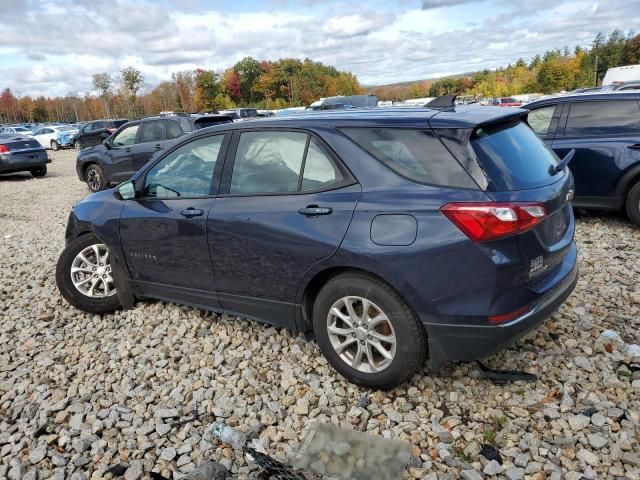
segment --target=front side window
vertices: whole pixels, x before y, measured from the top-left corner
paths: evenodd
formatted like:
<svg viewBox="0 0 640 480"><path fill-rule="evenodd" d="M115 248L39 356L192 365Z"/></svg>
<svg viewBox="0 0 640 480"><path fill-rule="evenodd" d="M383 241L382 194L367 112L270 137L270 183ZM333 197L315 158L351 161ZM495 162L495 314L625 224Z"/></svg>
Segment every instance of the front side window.
<svg viewBox="0 0 640 480"><path fill-rule="evenodd" d="M126 128L117 134L113 141L113 146L124 146L133 145L135 142L136 136L139 126L140 125L133 125Z"/></svg>
<svg viewBox="0 0 640 480"><path fill-rule="evenodd" d="M444 146L432 131L400 128L343 128L341 131L373 156L397 173L414 181L434 185L465 188L478 188L470 176Z"/></svg>
<svg viewBox="0 0 640 480"><path fill-rule="evenodd" d="M217 135L197 139L181 146L169 154L150 169L146 176L144 192L144 197L158 197L162 198L179 197L196 197L209 196L215 168L225 135Z"/></svg>
<svg viewBox="0 0 640 480"><path fill-rule="evenodd" d="M151 122L147 122L142 124L141 128L141 132L139 141L140 143L161 141L165 139L165 130L163 121L153 121Z"/></svg>
<svg viewBox="0 0 640 480"><path fill-rule="evenodd" d="M534 131L539 135L545 135L548 133L552 118L555 110L555 106L547 106L530 111L527 118L529 124Z"/></svg>
<svg viewBox="0 0 640 480"><path fill-rule="evenodd" d="M564 134L569 135L602 135L638 133L640 129L640 106L636 100L616 100L614 101L603 101L581 102L571 103Z"/></svg>

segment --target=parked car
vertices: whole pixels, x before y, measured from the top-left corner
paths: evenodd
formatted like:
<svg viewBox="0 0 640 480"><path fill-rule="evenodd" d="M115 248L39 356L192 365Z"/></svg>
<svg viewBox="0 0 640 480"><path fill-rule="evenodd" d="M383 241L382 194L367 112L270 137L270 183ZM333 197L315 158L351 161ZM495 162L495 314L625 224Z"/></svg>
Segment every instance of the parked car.
<svg viewBox="0 0 640 480"><path fill-rule="evenodd" d="M27 171L31 173L34 177L41 177L45 176L47 172L47 168L46 164L51 162L45 150L34 138L25 135L10 133L0 133L0 174Z"/></svg>
<svg viewBox="0 0 640 480"><path fill-rule="evenodd" d="M50 148L55 151L59 150L61 148L69 147L73 146L73 136L78 133L78 129L74 127L63 125L48 125L38 129L33 133L33 137L45 148Z"/></svg>
<svg viewBox="0 0 640 480"><path fill-rule="evenodd" d="M76 164L77 173L81 181L86 182L90 189L95 192L108 188L111 183L117 183L128 179L136 171L146 164L152 156L165 148L186 133L202 128L223 123L231 123L232 119L225 115L208 115L193 117L188 114L180 115L171 114L144 118L126 123L100 144L89 148L80 150Z"/></svg>
<svg viewBox="0 0 640 480"><path fill-rule="evenodd" d="M528 118L529 123L547 145L561 157L575 149L575 154L569 165L576 182L574 205L586 208L625 210L629 217L635 224L640 225L640 93L621 92L617 93L596 93L559 96L531 103L524 107L530 111Z"/></svg>
<svg viewBox="0 0 640 480"><path fill-rule="evenodd" d="M95 146L100 144L120 127L129 121L125 119L104 119L100 120L92 121L83 125L73 139L73 144L76 149L79 150Z"/></svg>
<svg viewBox="0 0 640 480"><path fill-rule="evenodd" d="M220 111L220 114L229 116L233 121L242 121L259 117L257 109L252 108L235 108L237 109L232 109Z"/></svg>
<svg viewBox="0 0 640 480"><path fill-rule="evenodd" d="M0 133L7 134L16 134L28 136L33 136L32 131L25 127L19 126L7 126L0 128Z"/></svg>
<svg viewBox="0 0 640 480"><path fill-rule="evenodd" d="M516 99L517 98L509 97L502 97L502 98L495 99L497 100L493 104L497 106L506 107L519 107L523 105L523 102Z"/></svg>
<svg viewBox="0 0 640 480"><path fill-rule="evenodd" d="M414 108L312 113L223 125L186 135L161 152L119 188L90 195L71 210L66 233L66 246L58 261L56 275L59 290L69 303L86 312L101 313L132 306L136 298L154 298L255 319L313 335L330 364L350 381L370 387L390 388L407 380L420 369L428 355L431 368L438 369L445 360L464 361L490 356L541 323L572 292L577 280L576 249L571 201L573 177L526 124L524 110L473 106L442 109Z"/></svg>

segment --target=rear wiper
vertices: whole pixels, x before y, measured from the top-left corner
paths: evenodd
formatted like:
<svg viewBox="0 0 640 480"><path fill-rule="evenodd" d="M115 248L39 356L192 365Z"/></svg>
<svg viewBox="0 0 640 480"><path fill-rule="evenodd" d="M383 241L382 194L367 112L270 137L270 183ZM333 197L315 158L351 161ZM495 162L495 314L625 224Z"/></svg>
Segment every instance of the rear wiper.
<svg viewBox="0 0 640 480"><path fill-rule="evenodd" d="M549 167L549 174L552 176L562 171L566 167L573 157L575 153L575 149L571 149L565 157L555 166L553 166L553 165Z"/></svg>

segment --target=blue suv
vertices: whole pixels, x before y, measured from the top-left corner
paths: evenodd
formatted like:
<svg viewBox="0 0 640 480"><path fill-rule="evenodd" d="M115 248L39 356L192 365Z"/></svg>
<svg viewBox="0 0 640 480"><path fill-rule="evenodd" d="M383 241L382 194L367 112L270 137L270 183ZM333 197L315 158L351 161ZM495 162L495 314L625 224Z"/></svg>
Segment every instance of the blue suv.
<svg viewBox="0 0 640 480"><path fill-rule="evenodd" d="M115 189L92 194L75 206L69 216L65 248L59 259L56 274L59 291L69 303L84 311L102 313L133 306L136 299L157 299L250 318L314 336L333 368L352 382L368 387L393 388L418 372L426 358L435 370L446 360L467 361L492 355L537 325L569 296L577 281L576 250L572 208L573 178L526 123L526 110L474 106L450 108L383 109L336 111L257 120L210 127L184 136Z"/></svg>
<svg viewBox="0 0 640 480"><path fill-rule="evenodd" d="M575 149L575 153L569 165L575 179L576 187L574 206L589 208L625 210L628 216L636 225L640 225L640 92L576 94L554 97L530 103L524 107L529 110L529 123L547 145L561 157Z"/></svg>

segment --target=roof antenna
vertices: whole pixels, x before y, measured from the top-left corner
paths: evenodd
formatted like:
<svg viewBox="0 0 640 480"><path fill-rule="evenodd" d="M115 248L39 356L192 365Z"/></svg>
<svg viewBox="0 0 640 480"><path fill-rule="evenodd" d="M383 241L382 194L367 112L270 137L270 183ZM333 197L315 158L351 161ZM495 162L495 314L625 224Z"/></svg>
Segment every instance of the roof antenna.
<svg viewBox="0 0 640 480"><path fill-rule="evenodd" d="M429 108L448 108L455 107L455 100L457 97L457 95L451 94L446 94L435 98L429 102L422 106Z"/></svg>

